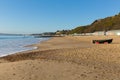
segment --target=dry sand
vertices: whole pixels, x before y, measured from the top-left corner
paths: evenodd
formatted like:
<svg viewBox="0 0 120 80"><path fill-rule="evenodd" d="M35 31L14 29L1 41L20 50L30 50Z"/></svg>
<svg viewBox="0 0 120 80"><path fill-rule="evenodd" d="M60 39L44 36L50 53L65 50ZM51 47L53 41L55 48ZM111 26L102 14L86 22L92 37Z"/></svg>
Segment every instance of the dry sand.
<svg viewBox="0 0 120 80"><path fill-rule="evenodd" d="M19 53L7 56L0 58L0 80L120 80L120 37L118 36L72 36L68 36L66 37L61 37L51 38L50 40L39 43L32 46L38 46L38 49L30 51ZM107 39L109 38L113 38L113 43L111 44L92 44L92 40L95 39Z"/></svg>

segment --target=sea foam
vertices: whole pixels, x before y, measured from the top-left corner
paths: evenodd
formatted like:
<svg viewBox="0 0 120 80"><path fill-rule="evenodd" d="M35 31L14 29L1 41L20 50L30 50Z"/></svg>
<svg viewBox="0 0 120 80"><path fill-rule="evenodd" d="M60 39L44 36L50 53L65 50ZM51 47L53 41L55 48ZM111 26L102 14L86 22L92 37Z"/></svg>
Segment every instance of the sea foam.
<svg viewBox="0 0 120 80"><path fill-rule="evenodd" d="M35 49L37 49L37 47L26 47L24 46L35 44L42 41L47 40L47 38L35 38L32 36L2 36L4 35L0 36L0 57L3 56L10 55L8 54L13 54L19 52L30 50Z"/></svg>

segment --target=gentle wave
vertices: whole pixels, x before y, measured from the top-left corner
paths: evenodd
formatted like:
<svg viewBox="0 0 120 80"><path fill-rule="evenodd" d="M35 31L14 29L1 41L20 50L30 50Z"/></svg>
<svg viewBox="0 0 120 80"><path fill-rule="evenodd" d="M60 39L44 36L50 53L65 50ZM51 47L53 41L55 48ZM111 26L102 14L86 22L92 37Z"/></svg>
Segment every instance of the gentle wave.
<svg viewBox="0 0 120 80"><path fill-rule="evenodd" d="M36 47L23 47L25 46L38 43L39 42L49 39L47 38L35 38L31 36L0 36L0 56L5 56L11 54L17 53L18 52L30 50L38 48Z"/></svg>

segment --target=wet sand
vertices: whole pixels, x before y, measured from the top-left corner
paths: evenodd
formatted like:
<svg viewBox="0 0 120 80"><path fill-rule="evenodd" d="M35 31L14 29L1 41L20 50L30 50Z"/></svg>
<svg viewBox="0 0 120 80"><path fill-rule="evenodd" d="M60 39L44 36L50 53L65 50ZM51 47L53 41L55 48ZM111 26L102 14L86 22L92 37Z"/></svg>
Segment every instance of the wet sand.
<svg viewBox="0 0 120 80"><path fill-rule="evenodd" d="M38 47L38 49L30 51L27 51L11 55L0 58L0 80L119 80L120 78L120 37L118 36L71 36L68 36L64 37L54 37L47 41L33 45ZM95 39L107 39L109 38L113 38L113 43L111 44L92 44L92 40Z"/></svg>

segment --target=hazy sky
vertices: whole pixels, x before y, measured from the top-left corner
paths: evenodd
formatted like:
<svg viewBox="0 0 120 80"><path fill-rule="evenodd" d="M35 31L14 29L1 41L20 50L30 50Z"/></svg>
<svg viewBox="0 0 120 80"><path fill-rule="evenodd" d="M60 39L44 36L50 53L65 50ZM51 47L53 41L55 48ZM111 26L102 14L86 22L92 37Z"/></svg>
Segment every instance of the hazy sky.
<svg viewBox="0 0 120 80"><path fill-rule="evenodd" d="M72 29L78 26L86 25L91 24L94 20L103 18L117 14L120 12L120 0L0 0L0 33L37 33L46 32L50 32L58 30L67 29Z"/></svg>

